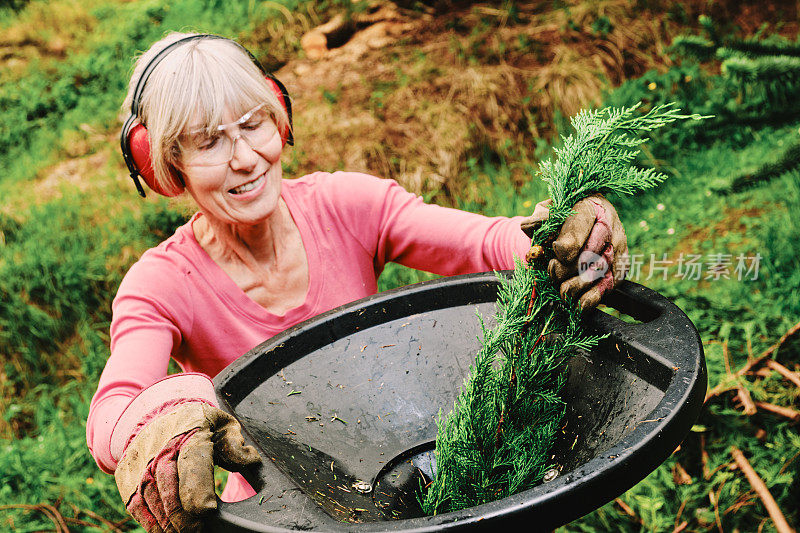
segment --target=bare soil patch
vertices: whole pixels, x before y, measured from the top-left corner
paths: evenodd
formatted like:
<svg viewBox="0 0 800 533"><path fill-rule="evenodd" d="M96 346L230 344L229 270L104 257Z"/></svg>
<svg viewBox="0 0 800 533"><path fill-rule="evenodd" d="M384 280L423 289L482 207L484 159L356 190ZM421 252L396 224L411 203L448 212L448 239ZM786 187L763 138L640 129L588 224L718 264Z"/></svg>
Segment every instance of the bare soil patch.
<svg viewBox="0 0 800 533"><path fill-rule="evenodd" d="M750 3L642 2L623 0L601 0L589 2L560 2L561 8L540 2L521 2L512 4L456 2L441 3L422 12L405 9L393 3L378 3L345 23L317 15L302 18L306 27L314 17L321 24L304 31L305 57L290 59L277 73L293 95L297 144L290 169L299 175L316 170L352 169L396 179L413 192L453 195L462 188L468 158L502 158L510 163L518 180L528 179L521 170L531 157L538 140L554 136L558 116L571 116L582 108L599 102L601 91L654 68L663 70L673 63L666 51L673 37L696 25L697 15L707 12L735 24L746 20L745 31L779 16L778 9L758 11ZM334 43L325 45L325 32L335 33ZM257 41L259 48L269 50L268 40ZM784 24L783 32L797 31ZM266 38L269 31L255 32Z"/></svg>

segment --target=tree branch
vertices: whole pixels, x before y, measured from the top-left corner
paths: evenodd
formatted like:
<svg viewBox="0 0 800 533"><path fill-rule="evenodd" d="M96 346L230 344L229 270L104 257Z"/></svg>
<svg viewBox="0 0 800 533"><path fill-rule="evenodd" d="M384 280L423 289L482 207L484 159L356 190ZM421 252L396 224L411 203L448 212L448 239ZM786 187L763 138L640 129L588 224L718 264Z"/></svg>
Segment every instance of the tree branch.
<svg viewBox="0 0 800 533"><path fill-rule="evenodd" d="M759 409L787 418L795 422L800 421L800 411L764 402L756 402L755 406Z"/></svg>
<svg viewBox="0 0 800 533"><path fill-rule="evenodd" d="M800 389L800 377L796 372L792 372L784 366L777 362L773 360L769 360L766 362L766 366L782 375L785 378L790 381L796 386Z"/></svg>
<svg viewBox="0 0 800 533"><path fill-rule="evenodd" d="M733 374L733 377L740 377L744 375L760 364L765 360L770 358L786 341L800 331L800 321L787 331L778 341L763 352L756 358L749 361L741 368ZM707 392L704 402L705 404L711 399L723 393L737 388L737 384L726 381L725 383L721 383L716 386Z"/></svg>
<svg viewBox="0 0 800 533"><path fill-rule="evenodd" d="M730 452L734 460L762 501L769 514L772 519L776 529L780 533L794 533L794 529L790 527L783 514L765 484L752 467L742 452L736 446L731 446Z"/></svg>

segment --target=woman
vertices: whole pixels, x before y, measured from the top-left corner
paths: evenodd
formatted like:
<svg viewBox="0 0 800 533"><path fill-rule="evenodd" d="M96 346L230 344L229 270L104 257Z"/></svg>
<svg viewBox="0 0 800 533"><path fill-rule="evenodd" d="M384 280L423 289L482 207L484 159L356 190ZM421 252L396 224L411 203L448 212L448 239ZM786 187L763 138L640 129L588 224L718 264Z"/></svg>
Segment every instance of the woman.
<svg viewBox="0 0 800 533"><path fill-rule="evenodd" d="M149 531L197 530L200 515L215 508L213 464L236 471L261 461L256 450L244 444L237 421L217 408L210 378L249 349L293 325L335 307L377 292L376 280L388 260L444 275L512 268L514 255L523 256L531 242L519 226L529 230L547 216L546 202L540 203L531 218L491 218L426 204L391 181L356 173L316 173L293 180L283 180L280 159L284 145L292 140L289 103L286 95L239 44L216 36L172 34L153 45L137 62L124 107L133 111L123 131L123 150L131 166L143 131L149 158L142 173L153 190L170 196L186 190L197 205L197 213L159 246L147 251L125 276L113 304L110 356L93 399L87 425L87 443L100 468L114 475L129 513ZM582 306L593 306L621 275L622 261L613 261L627 253L624 232L612 205L598 196L579 203L554 246L558 257L550 266L551 274L562 282L562 292L581 299ZM605 277L576 276L578 254L600 254ZM232 474L222 499L235 501L254 494L242 477ZM180 364L184 373L166 377L170 356Z"/></svg>

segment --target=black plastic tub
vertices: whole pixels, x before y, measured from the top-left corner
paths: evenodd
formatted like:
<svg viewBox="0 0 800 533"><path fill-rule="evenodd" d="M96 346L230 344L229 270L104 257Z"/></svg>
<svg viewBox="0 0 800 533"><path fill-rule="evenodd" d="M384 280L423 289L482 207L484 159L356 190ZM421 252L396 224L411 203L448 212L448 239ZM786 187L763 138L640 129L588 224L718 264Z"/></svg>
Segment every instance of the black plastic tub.
<svg viewBox="0 0 800 533"><path fill-rule="evenodd" d="M623 321L599 309L586 315L587 327L610 335L593 351L574 356L564 396L567 403L566 424L551 453L558 468L554 479L516 495L464 510L430 517L422 516L417 499L423 464L434 447L437 413L449 411L479 347L480 329L476 309L487 319L493 314L498 280L493 273L439 279L376 295L330 311L273 337L237 360L213 379L221 405L240 420L249 442L257 446L265 461L258 470L244 473L258 495L242 502L223 504L206 527L214 531L280 532L297 530L362 532L471 530L507 527L547 530L574 520L622 494L662 463L684 438L700 412L706 388L706 373L702 345L694 326L684 313L660 294L628 281L607 295L603 303L636 320Z"/></svg>

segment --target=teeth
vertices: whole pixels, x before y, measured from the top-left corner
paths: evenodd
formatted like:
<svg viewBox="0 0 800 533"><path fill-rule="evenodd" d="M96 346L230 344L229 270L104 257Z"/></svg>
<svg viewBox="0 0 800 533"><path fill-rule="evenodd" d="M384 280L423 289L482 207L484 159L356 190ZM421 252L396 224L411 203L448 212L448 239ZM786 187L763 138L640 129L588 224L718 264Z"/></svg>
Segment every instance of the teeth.
<svg viewBox="0 0 800 533"><path fill-rule="evenodd" d="M262 175L257 179L251 182L247 183L235 188L231 189L230 192L234 194L239 194L247 192L259 186L264 180L264 176Z"/></svg>

